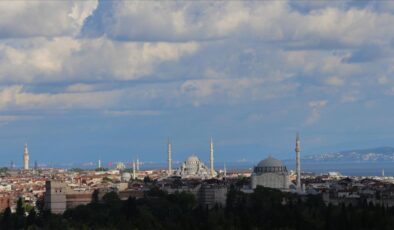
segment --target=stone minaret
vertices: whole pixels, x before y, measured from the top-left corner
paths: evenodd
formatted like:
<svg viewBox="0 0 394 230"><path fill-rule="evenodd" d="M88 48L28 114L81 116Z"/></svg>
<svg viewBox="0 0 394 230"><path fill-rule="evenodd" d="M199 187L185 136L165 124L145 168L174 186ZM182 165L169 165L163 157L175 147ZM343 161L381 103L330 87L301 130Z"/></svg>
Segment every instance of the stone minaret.
<svg viewBox="0 0 394 230"><path fill-rule="evenodd" d="M167 148L168 152L168 176L171 176L172 174L172 149L170 140L168 137L168 150Z"/></svg>
<svg viewBox="0 0 394 230"><path fill-rule="evenodd" d="M224 162L224 173L223 177L226 178L227 176L226 164Z"/></svg>
<svg viewBox="0 0 394 230"><path fill-rule="evenodd" d="M136 179L136 164L134 160L133 159L132 166L132 176L133 180Z"/></svg>
<svg viewBox="0 0 394 230"><path fill-rule="evenodd" d="M214 149L212 137L211 136L210 143L210 173L211 177L214 177L215 173L214 168Z"/></svg>
<svg viewBox="0 0 394 230"><path fill-rule="evenodd" d="M139 171L139 167L140 163L139 159L137 156L136 165L136 170Z"/></svg>
<svg viewBox="0 0 394 230"><path fill-rule="evenodd" d="M24 151L23 159L24 165L24 170L28 170L29 168L29 157L27 144L25 144Z"/></svg>
<svg viewBox="0 0 394 230"><path fill-rule="evenodd" d="M300 138L299 133L297 133L296 140L296 146L295 150L296 154L296 185L297 191L301 191L301 170L300 153Z"/></svg>

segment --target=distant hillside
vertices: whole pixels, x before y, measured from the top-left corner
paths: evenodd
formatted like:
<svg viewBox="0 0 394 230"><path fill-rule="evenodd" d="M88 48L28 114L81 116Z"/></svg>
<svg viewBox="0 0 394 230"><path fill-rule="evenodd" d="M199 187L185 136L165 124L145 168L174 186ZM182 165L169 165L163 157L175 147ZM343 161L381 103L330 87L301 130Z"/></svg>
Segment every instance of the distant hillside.
<svg viewBox="0 0 394 230"><path fill-rule="evenodd" d="M358 162L379 161L394 161L394 148L390 147L379 147L377 148L369 149L351 150L338 152L328 153L324 153L313 155L303 157L304 160L323 161L354 161Z"/></svg>

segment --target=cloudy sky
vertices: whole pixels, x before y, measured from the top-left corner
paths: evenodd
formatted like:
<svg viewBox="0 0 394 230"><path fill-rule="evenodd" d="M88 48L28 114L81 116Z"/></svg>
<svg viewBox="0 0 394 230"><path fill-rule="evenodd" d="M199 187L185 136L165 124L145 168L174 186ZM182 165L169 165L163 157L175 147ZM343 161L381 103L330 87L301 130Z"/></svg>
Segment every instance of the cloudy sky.
<svg viewBox="0 0 394 230"><path fill-rule="evenodd" d="M77 162L96 161L99 157L106 161L129 160L138 155L144 161L166 162L166 137L172 137L174 160L182 160L191 153L196 153L204 160L208 159L210 135L215 139L216 161L258 160L270 154L282 159L293 157L295 133L301 131L303 155L345 149L394 145L394 2L390 1L283 1L246 2L230 1L163 1L159 2L149 1L0 1L0 164L8 165L11 160L21 166L24 142L28 143L32 161L47 162Z"/></svg>

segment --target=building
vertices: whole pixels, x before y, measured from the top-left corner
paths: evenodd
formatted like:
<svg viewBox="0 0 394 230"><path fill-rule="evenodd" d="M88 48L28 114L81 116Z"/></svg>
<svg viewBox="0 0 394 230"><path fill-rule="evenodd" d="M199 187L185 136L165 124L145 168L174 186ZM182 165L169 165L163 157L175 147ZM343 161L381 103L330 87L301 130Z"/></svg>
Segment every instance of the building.
<svg viewBox="0 0 394 230"><path fill-rule="evenodd" d="M258 185L266 187L279 189L284 190L288 190L291 185L288 172L286 166L283 165L282 161L275 159L270 156L264 160L260 161L254 168L251 178L251 186L254 190Z"/></svg>
<svg viewBox="0 0 394 230"><path fill-rule="evenodd" d="M191 155L186 159L175 173L176 176L179 176L183 178L198 178L203 179L210 178L211 176L211 172L209 168L196 156L195 155ZM217 174L214 170L214 176L218 175Z"/></svg>
<svg viewBox="0 0 394 230"><path fill-rule="evenodd" d="M175 172L176 173L172 173L172 160L171 155L172 157L171 144L169 140L168 142L168 172L167 172L169 176L175 175L184 178L198 178L202 179L213 178L217 176L219 174L215 171L214 166L214 150L212 138L210 140L210 158L209 156L210 162L210 167L207 167L198 157L193 154L193 155L189 156Z"/></svg>
<svg viewBox="0 0 394 230"><path fill-rule="evenodd" d="M199 204L204 207L208 208L212 208L216 205L223 207L226 205L227 193L227 188L225 185L215 184L203 184L201 186L197 196Z"/></svg>
<svg viewBox="0 0 394 230"><path fill-rule="evenodd" d="M28 170L29 168L29 157L27 144L25 144L24 151L23 160L24 170Z"/></svg>
<svg viewBox="0 0 394 230"><path fill-rule="evenodd" d="M9 207L11 207L12 202L12 198L11 198L10 194L6 193L0 193L0 212L4 212L5 209Z"/></svg>
<svg viewBox="0 0 394 230"><path fill-rule="evenodd" d="M62 214L66 209L66 184L62 182L58 181L46 181L45 187L46 191L44 199L44 209L49 210L53 213L58 214Z"/></svg>

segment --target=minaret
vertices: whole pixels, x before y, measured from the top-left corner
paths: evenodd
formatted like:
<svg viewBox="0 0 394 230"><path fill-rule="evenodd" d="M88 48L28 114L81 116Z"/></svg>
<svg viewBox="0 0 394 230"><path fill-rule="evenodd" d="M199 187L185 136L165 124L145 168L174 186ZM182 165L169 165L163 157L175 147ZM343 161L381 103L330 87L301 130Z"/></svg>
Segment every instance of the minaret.
<svg viewBox="0 0 394 230"><path fill-rule="evenodd" d="M133 159L132 166L132 176L133 180L136 179L136 165L134 160Z"/></svg>
<svg viewBox="0 0 394 230"><path fill-rule="evenodd" d="M139 166L140 164L139 159L137 156L136 165L136 170L139 171Z"/></svg>
<svg viewBox="0 0 394 230"><path fill-rule="evenodd" d="M101 159L99 159L98 162L98 169L101 169Z"/></svg>
<svg viewBox="0 0 394 230"><path fill-rule="evenodd" d="M25 144L24 151L23 159L24 165L24 170L28 170L29 168L29 157L27 144Z"/></svg>
<svg viewBox="0 0 394 230"><path fill-rule="evenodd" d="M211 177L214 177L214 171L215 173L214 168L214 149L212 137L211 136L210 143L210 173Z"/></svg>
<svg viewBox="0 0 394 230"><path fill-rule="evenodd" d="M227 174L226 165L224 162L224 171L223 169L224 173L224 176L222 177L226 178Z"/></svg>
<svg viewBox="0 0 394 230"><path fill-rule="evenodd" d="M168 137L168 150L167 148L168 152L168 176L171 176L172 174L172 149L170 140Z"/></svg>
<svg viewBox="0 0 394 230"><path fill-rule="evenodd" d="M300 151L300 138L299 133L297 133L296 140L296 146L295 150L296 154L296 185L297 191L301 192L301 174Z"/></svg>

